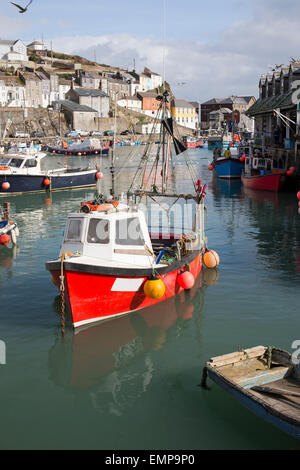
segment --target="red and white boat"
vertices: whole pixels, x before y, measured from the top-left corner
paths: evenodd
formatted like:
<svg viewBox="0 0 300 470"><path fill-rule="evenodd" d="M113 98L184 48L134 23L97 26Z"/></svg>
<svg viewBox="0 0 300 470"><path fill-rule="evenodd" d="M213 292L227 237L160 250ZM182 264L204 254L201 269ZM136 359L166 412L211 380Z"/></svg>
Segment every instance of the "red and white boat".
<svg viewBox="0 0 300 470"><path fill-rule="evenodd" d="M194 138L190 136L186 136L184 137L183 138L183 142L184 146L188 149L202 148L203 146L203 141L197 138Z"/></svg>
<svg viewBox="0 0 300 470"><path fill-rule="evenodd" d="M73 325L77 327L119 316L155 305L193 287L202 269L202 256L206 249L206 239L204 231L204 209L205 187L193 179L194 185L193 194L177 194L168 190L168 171L172 160L166 146L162 146L162 167L156 165L157 159L151 162L142 155L143 168L141 177L151 188L144 187L129 194L127 201L109 200L100 195L93 202L83 203L80 211L69 214L67 221L59 258L46 264L46 269L50 271L54 282L60 290L70 309ZM138 203L146 198L157 201L157 197L169 200L172 209L178 199L192 202L194 209L192 220L192 229L187 234L184 230L180 233L171 230L154 234L149 231L144 212L138 208ZM174 137L172 119L164 117L168 101L166 92L161 99L162 124L165 133L161 140L167 144L167 133L172 138L178 155L183 151L179 141ZM114 195L113 151L112 154L112 188L110 193ZM156 168L156 172L147 173L149 167ZM160 205L156 203L155 207L159 209ZM131 196L135 199L130 203ZM158 179L161 184L158 188Z"/></svg>
<svg viewBox="0 0 300 470"><path fill-rule="evenodd" d="M286 171L283 169L274 169L273 164L273 160L269 158L261 158L257 156L247 156L245 160L245 167L244 172L242 175L242 182L245 187L251 189L269 191L276 192L280 191L285 188L286 182Z"/></svg>

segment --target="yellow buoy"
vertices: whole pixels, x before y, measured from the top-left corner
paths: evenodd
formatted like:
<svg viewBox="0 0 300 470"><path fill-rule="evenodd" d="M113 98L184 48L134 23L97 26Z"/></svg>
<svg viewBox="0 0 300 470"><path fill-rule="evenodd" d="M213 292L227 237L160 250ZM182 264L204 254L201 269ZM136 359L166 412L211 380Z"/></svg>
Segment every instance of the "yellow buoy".
<svg viewBox="0 0 300 470"><path fill-rule="evenodd" d="M166 288L162 280L160 279L154 278L147 281L146 282L144 286L144 294L150 299L155 300L159 300L164 296Z"/></svg>
<svg viewBox="0 0 300 470"><path fill-rule="evenodd" d="M203 256L203 262L206 267L212 269L216 268L220 263L220 259L218 253L212 250L209 250L205 252Z"/></svg>

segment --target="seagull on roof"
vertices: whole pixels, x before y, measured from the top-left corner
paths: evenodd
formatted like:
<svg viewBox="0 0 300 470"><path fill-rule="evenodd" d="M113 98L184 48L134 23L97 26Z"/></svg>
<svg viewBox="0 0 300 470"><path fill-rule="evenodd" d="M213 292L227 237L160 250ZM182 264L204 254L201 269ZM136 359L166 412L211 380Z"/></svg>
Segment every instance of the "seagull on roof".
<svg viewBox="0 0 300 470"><path fill-rule="evenodd" d="M19 9L19 13L25 13L33 1L34 0L30 0L30 1L26 7L23 7L13 2L9 2L18 8Z"/></svg>

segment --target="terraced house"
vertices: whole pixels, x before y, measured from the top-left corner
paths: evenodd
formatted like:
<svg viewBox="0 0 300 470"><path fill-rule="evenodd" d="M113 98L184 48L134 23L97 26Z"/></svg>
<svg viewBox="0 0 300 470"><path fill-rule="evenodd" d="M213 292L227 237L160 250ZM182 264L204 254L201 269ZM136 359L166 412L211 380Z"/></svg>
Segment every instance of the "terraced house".
<svg viewBox="0 0 300 470"><path fill-rule="evenodd" d="M291 64L288 68L284 67L280 70L262 77L259 82L259 98L253 106L248 109L247 114L255 119L255 130L257 143L264 145L275 145L287 149L293 150L299 141L299 137L300 115L300 108L297 89L299 89L300 77L300 62Z"/></svg>
<svg viewBox="0 0 300 470"><path fill-rule="evenodd" d="M196 107L191 103L183 99L173 99L171 103L171 112L173 119L180 125L192 129L196 129L198 119L197 118Z"/></svg>
<svg viewBox="0 0 300 470"><path fill-rule="evenodd" d="M4 107L4 106L11 107L24 107L26 102L25 87L18 77L4 76L0 76L0 105Z"/></svg>

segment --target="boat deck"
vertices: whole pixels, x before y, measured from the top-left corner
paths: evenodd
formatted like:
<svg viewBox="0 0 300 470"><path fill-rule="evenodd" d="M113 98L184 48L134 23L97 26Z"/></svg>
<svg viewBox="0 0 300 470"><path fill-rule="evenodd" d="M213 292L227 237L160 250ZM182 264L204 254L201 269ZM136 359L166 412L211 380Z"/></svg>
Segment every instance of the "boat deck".
<svg viewBox="0 0 300 470"><path fill-rule="evenodd" d="M261 391L251 389L251 393L257 398L264 401L267 404L273 409L282 414L300 423L300 385L299 381L291 377L290 377L269 383L267 386L259 388Z"/></svg>

